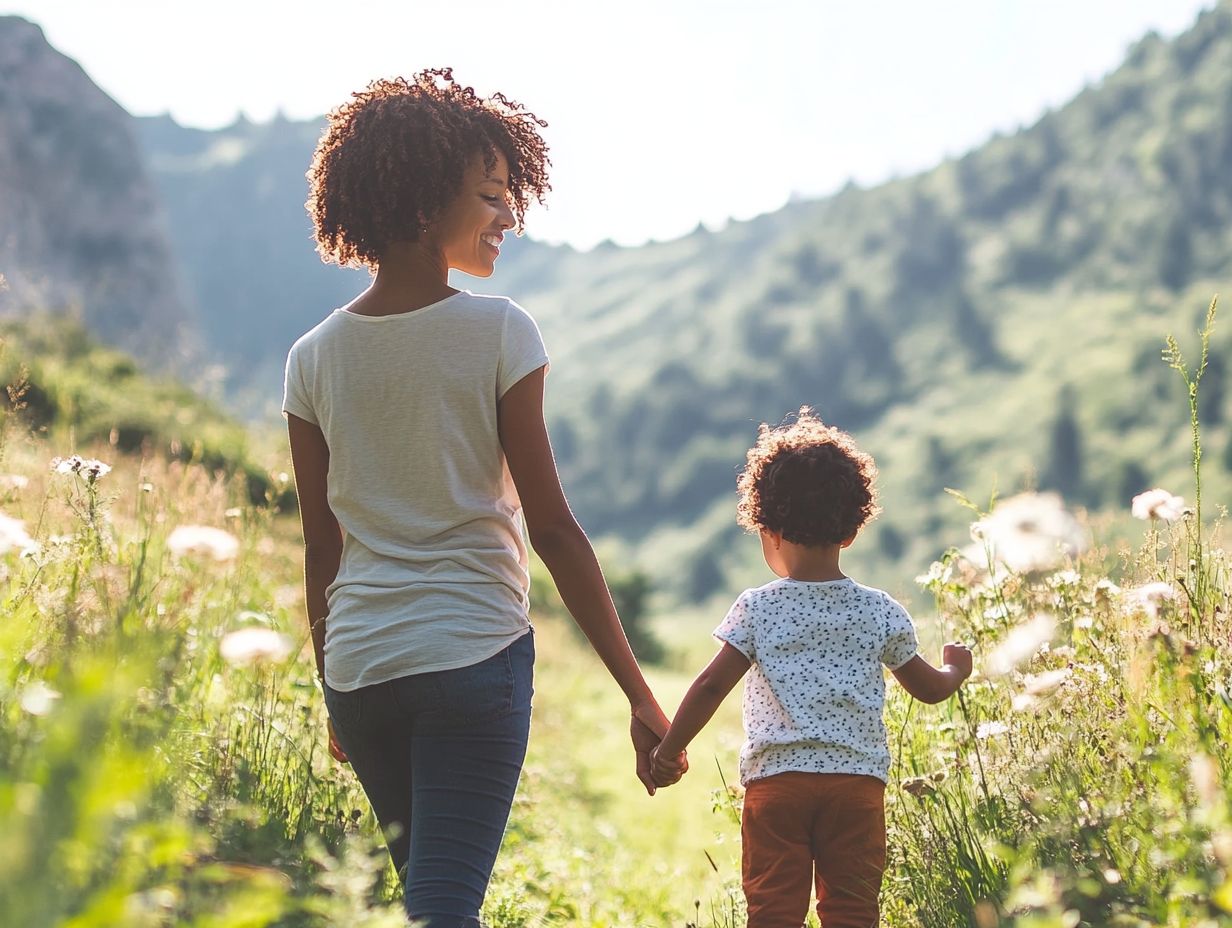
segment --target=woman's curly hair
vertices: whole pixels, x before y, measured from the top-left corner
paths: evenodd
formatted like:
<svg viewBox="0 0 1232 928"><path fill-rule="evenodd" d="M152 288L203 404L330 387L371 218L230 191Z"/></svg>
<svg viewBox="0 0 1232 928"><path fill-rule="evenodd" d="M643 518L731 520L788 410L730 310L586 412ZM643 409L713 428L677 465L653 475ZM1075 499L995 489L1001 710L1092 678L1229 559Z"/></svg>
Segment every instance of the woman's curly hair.
<svg viewBox="0 0 1232 928"><path fill-rule="evenodd" d="M878 472L871 456L859 450L850 434L825 424L806 406L799 411L796 421L773 428L762 423L756 444L748 451L746 467L739 477L738 523L748 531L768 530L780 534L789 542L811 546L838 544L852 537L878 512L874 483Z"/></svg>
<svg viewBox="0 0 1232 928"><path fill-rule="evenodd" d="M451 68L423 70L412 78L378 79L331 113L308 172L309 194L306 206L313 220L317 249L323 259L343 265L375 268L391 242L416 241L421 233L459 193L465 171L475 157L482 154L490 171L499 151L508 162L510 203L520 234L524 213L532 198L542 203L549 188L547 147L539 131L548 124L499 93L485 99L454 80Z"/></svg>

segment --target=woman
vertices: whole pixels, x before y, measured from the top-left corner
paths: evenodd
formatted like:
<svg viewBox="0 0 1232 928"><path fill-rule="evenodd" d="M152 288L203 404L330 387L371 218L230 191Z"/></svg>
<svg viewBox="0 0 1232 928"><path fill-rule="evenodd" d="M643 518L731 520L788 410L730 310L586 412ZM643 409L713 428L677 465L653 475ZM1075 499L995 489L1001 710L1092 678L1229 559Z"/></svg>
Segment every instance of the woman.
<svg viewBox="0 0 1232 928"><path fill-rule="evenodd" d="M298 340L288 356L284 402L304 535L307 608L317 666L329 712L331 752L352 764L385 833L393 863L405 879L407 913L431 928L479 925L479 911L508 816L528 741L534 648L528 616L527 552L522 527L552 575L569 610L629 700L638 776L653 794L648 754L668 725L628 646L590 543L572 515L559 483L542 412L547 356L534 320L512 300L457 291L447 283L450 268L483 278L491 274L505 233L520 229L526 206L546 195L548 158L538 118L501 95L481 99L444 69L375 83L331 114L311 166L309 203L319 251L326 261L367 267L375 274L370 287Z"/></svg>

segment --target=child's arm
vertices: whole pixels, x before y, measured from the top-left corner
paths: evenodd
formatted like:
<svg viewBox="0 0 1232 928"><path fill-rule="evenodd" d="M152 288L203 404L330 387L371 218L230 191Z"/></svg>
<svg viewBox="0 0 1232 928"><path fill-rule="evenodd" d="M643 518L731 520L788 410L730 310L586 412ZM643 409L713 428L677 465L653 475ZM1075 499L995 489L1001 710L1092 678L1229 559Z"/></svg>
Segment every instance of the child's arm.
<svg viewBox="0 0 1232 928"><path fill-rule="evenodd" d="M936 668L918 654L892 672L899 682L911 696L925 703L934 704L943 701L953 695L972 672L972 654L966 646L959 642L944 645L942 668Z"/></svg>
<svg viewBox="0 0 1232 928"><path fill-rule="evenodd" d="M749 669L751 663L740 651L725 642L710 663L697 677L684 698L667 733L651 755L656 785L665 786L680 778L676 774L678 758L686 749L691 741L711 719L724 699Z"/></svg>

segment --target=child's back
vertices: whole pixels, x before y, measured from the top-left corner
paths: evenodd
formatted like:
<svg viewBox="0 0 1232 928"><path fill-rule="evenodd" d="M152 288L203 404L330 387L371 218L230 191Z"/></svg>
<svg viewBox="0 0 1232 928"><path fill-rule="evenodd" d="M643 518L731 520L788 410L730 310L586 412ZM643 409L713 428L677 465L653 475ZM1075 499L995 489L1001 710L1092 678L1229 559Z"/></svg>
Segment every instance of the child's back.
<svg viewBox="0 0 1232 928"><path fill-rule="evenodd" d="M742 783L788 771L858 774L886 779L890 762L882 714L885 692L882 665L895 669L916 656L916 635L907 611L887 594L846 578L830 581L805 581L783 578L741 594L716 632L716 636L734 647L750 660L744 695L745 743L741 753L740 771Z"/></svg>

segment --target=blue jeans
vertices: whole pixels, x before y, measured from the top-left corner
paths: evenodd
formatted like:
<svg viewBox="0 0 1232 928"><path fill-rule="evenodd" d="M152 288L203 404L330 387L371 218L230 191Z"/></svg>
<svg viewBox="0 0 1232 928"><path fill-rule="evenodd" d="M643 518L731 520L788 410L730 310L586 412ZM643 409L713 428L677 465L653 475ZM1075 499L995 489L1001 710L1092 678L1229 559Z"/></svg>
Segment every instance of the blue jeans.
<svg viewBox="0 0 1232 928"><path fill-rule="evenodd" d="M494 656L475 665L444 671L416 674L344 693L325 686L325 700L337 739L345 751L383 829L394 866L404 878L406 912L425 928L473 928L480 925L479 912L505 829L527 747L530 724L534 653L533 633L528 633Z"/></svg>

